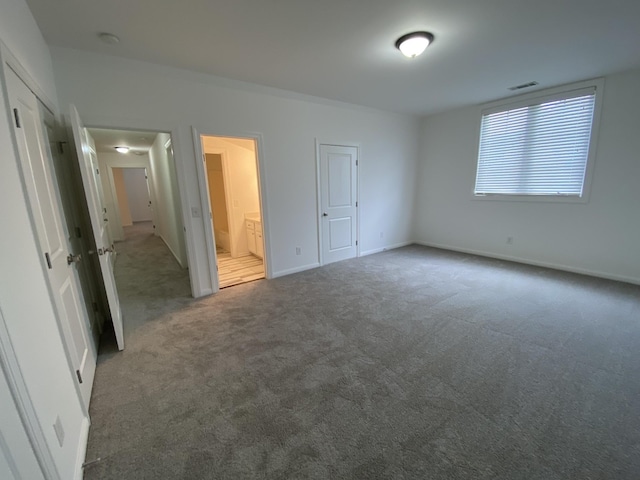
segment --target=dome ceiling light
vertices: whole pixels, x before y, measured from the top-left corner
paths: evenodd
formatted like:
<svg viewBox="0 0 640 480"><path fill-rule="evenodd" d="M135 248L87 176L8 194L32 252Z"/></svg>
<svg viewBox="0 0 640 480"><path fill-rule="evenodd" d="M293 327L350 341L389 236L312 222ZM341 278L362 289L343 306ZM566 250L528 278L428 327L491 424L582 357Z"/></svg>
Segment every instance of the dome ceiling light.
<svg viewBox="0 0 640 480"><path fill-rule="evenodd" d="M434 36L431 32L420 31L418 32L413 32L402 36L396 41L395 46L401 51L403 55L409 58L414 58L421 54L434 40Z"/></svg>
<svg viewBox="0 0 640 480"><path fill-rule="evenodd" d="M117 147L115 147L115 149L118 153L125 154L129 152L129 147L121 146Z"/></svg>

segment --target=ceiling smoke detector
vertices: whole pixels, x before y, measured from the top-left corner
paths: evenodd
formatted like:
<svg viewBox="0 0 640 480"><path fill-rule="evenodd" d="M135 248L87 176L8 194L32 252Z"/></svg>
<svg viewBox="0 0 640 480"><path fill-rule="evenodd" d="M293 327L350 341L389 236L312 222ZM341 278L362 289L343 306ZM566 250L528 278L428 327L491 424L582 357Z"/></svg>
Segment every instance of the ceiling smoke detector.
<svg viewBox="0 0 640 480"><path fill-rule="evenodd" d="M117 36L113 34L105 32L103 32L98 34L98 38L104 43L111 45L119 44L120 40L121 39Z"/></svg>

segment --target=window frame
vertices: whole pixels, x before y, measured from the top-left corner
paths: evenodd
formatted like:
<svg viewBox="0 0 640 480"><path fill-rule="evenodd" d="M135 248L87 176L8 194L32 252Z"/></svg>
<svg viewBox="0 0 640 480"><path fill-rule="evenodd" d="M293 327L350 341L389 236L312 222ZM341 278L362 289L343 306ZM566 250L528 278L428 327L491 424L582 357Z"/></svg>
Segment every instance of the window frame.
<svg viewBox="0 0 640 480"><path fill-rule="evenodd" d="M479 201L534 202L573 203L587 203L589 200L596 156L604 89L604 77L582 81L547 89L539 90L525 94L506 98L480 105L477 114L477 121L473 176L471 192L471 199ZM484 115L548 102L574 96L576 91L585 90L591 88L595 89L595 98L590 140L582 192L582 196L558 195L491 194L476 194L475 190L477 177L482 121Z"/></svg>

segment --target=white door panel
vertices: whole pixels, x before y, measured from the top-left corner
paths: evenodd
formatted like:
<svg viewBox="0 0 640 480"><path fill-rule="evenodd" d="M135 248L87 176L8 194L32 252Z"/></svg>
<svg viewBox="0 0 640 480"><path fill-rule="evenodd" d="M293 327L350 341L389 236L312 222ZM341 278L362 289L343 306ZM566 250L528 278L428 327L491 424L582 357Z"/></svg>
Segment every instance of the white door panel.
<svg viewBox="0 0 640 480"><path fill-rule="evenodd" d="M100 177L100 172L94 143L92 138L84 126L75 107L71 104L70 109L71 122L85 195L87 202L100 265L101 273L105 287L111 317L119 350L124 350L124 336L122 315L115 283L113 270L115 259L115 253L107 225L108 220Z"/></svg>
<svg viewBox="0 0 640 480"><path fill-rule="evenodd" d="M331 253L341 249L350 248L354 246L352 240L352 217L344 217L342 218L337 218L329 219L328 223L329 227L329 249Z"/></svg>
<svg viewBox="0 0 640 480"><path fill-rule="evenodd" d="M74 263L69 264L67 257L72 253L56 186L53 168L53 161L43 119L40 112L37 98L13 71L7 71L7 83L11 107L15 117L14 130L18 146L22 173L44 266L48 276L49 288L54 302L68 357L75 376L83 402L88 407L96 365L96 352L92 341L89 318L81 293L79 282Z"/></svg>
<svg viewBox="0 0 640 480"><path fill-rule="evenodd" d="M321 218L320 218L322 263L327 264L357 256L357 169L358 151L356 147L352 147L329 145L320 145L319 154Z"/></svg>

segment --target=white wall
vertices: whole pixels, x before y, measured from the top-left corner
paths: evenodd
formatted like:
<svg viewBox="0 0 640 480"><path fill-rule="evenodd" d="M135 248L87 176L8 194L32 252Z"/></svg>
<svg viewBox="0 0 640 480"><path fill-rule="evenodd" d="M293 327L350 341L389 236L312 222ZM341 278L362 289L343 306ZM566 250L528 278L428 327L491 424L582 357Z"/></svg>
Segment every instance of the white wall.
<svg viewBox="0 0 640 480"><path fill-rule="evenodd" d="M145 170L141 168L126 168L122 170L125 187L127 192L128 205L131 216L132 222L139 222L152 220L149 204L150 199L149 194L146 177Z"/></svg>
<svg viewBox="0 0 640 480"><path fill-rule="evenodd" d="M55 105L57 101L57 97L52 66L51 55L42 35L31 13L27 4L24 0L0 0L0 38L29 74L35 80L45 96Z"/></svg>
<svg viewBox="0 0 640 480"><path fill-rule="evenodd" d="M62 478L74 478L74 473L82 460L79 450L84 442L83 433L85 419L67 362L51 299L48 290L41 253L37 246L21 184L17 156L4 95L0 99L0 157L2 161L2 174L0 178L0 200L3 231L0 237L0 305L9 336L2 340L10 342L20 363L20 369L47 443ZM0 38L9 48L41 90L54 102L56 95L48 50L24 0L0 0ZM59 414L65 431L64 447L59 446L52 426ZM10 444L20 440L12 437L5 440ZM16 420L14 410L9 417ZM5 85L3 80L0 85L4 91Z"/></svg>
<svg viewBox="0 0 640 480"><path fill-rule="evenodd" d="M3 405L0 409L0 478L8 480L32 479L37 480L44 478L21 422L17 407L10 393L8 381L4 373L0 368L0 405Z"/></svg>
<svg viewBox="0 0 640 480"><path fill-rule="evenodd" d="M640 160L640 94L640 70L606 77L603 104L593 179L588 203L513 202L472 199L476 168L476 153L481 107L469 107L429 117L423 123L417 216L416 240L424 243L562 268L640 283ZM513 236L513 245L506 245L507 236Z"/></svg>
<svg viewBox="0 0 640 480"><path fill-rule="evenodd" d="M413 117L323 100L151 64L53 47L54 67L62 103L74 102L87 125L172 131L176 159L181 165L179 172L189 186L183 210L189 215L187 227L191 253L190 268L203 292L210 291L212 283L208 272L203 217L192 217L191 207L206 208L197 180L195 158L191 127L196 126L203 135L241 136L257 132L262 135L267 205L263 205L269 226L265 233L271 250L271 268L274 276L318 265L318 246L315 139L325 142L358 142L361 146L360 179L360 251L365 253L411 241L417 153L419 141L419 121ZM296 246L301 247L301 255L295 255Z"/></svg>
<svg viewBox="0 0 640 480"><path fill-rule="evenodd" d="M227 212L229 225L231 244L230 248L232 257L236 257L249 255L248 242L245 224L245 213L260 213L260 206L255 144L253 140L236 140L232 142L220 137L214 137L206 136L203 141L205 153L221 153L223 157L223 172L227 189L226 193L229 199Z"/></svg>
<svg viewBox="0 0 640 480"><path fill-rule="evenodd" d="M186 268L188 263L187 258L179 190L177 181L175 163L174 159L166 150L165 146L170 139L170 135L165 133L159 133L156 138L149 152L151 175L155 193L155 204L156 232L164 241L173 254L180 265Z"/></svg>

